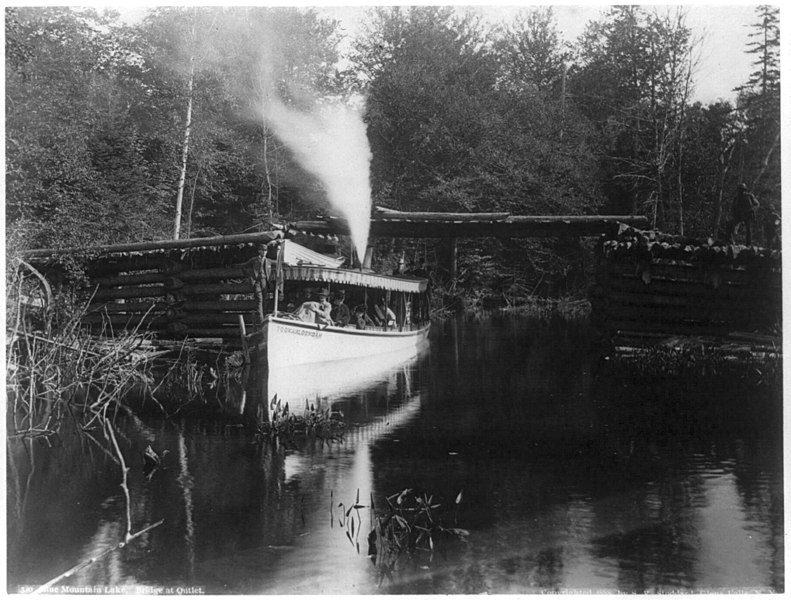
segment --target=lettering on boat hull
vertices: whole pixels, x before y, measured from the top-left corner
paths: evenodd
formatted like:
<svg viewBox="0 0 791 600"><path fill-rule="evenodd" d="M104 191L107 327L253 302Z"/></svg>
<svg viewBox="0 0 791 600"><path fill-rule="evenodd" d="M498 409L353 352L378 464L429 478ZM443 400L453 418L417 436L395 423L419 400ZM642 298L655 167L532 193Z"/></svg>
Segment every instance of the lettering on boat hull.
<svg viewBox="0 0 791 600"><path fill-rule="evenodd" d="M280 332L294 335L318 338L322 338L322 333L318 331L306 330L293 327L289 327L281 325L277 325L277 330Z"/></svg>

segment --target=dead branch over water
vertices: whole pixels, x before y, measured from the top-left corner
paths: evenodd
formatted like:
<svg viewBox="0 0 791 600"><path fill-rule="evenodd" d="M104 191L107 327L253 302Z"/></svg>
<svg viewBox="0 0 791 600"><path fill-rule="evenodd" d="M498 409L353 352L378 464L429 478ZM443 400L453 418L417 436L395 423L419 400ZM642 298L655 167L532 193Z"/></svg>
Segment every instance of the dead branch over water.
<svg viewBox="0 0 791 600"><path fill-rule="evenodd" d="M138 532L127 536L125 540L82 562L40 586L31 593L35 594L46 593L55 585L61 581L69 577L86 567L96 562L105 556L116 550L124 548L130 542L156 528L164 523L164 519L146 527Z"/></svg>

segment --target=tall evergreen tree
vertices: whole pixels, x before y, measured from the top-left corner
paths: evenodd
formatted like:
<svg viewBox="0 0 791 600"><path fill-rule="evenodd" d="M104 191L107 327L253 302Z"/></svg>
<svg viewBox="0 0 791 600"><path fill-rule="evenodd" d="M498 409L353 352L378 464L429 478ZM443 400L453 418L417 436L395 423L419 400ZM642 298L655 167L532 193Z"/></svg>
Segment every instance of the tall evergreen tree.
<svg viewBox="0 0 791 600"><path fill-rule="evenodd" d="M781 123L779 6L762 5L755 8L758 19L752 26L751 40L746 51L754 56L753 66L755 70L749 76L747 82L738 88L739 95L737 105L744 126L740 138L743 143L737 145L740 179L747 183L762 199L764 204L772 206L776 210L780 210L781 169L780 158Z"/></svg>

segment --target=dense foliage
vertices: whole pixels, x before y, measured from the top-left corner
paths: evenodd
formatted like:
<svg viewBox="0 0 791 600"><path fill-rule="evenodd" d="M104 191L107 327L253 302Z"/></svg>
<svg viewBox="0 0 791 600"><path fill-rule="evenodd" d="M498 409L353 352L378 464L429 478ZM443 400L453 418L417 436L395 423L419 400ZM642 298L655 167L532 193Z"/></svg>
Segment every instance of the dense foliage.
<svg viewBox="0 0 791 600"><path fill-rule="evenodd" d="M6 218L13 243L41 247L63 247L174 237L176 197L183 198L179 231L181 237L256 230L275 220L304 218L329 211L321 184L302 168L261 117L273 96L304 112L325 99L363 94L371 153L373 204L401 210L477 212L506 210L515 214L644 214L662 231L695 236L717 236L728 217L735 184L745 181L763 203L759 220L780 207L780 89L778 8L760 5L746 51L754 56L754 70L739 89L735 105L723 101L708 105L691 102L698 45L681 10L652 11L641 6L620 6L603 13L574 45L562 43L551 8L531 8L505 26L492 27L473 15L451 7L372 8L354 39L346 39L340 24L309 8L156 8L132 26L112 12L60 7L6 8ZM567 293L582 282L582 246L575 240L481 240L465 240L459 247L459 285L502 293ZM445 249L433 240L379 242L414 269L434 270Z"/></svg>

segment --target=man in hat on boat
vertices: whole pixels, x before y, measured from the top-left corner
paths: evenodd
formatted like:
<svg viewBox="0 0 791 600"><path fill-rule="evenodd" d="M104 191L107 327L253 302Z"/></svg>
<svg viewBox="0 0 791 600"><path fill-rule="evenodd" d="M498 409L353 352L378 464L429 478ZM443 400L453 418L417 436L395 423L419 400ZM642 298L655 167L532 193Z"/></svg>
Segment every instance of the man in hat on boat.
<svg viewBox="0 0 791 600"><path fill-rule="evenodd" d="M734 238L735 233L738 226L743 223L745 231L745 242L748 247L752 242L751 231L759 203L753 194L748 192L746 183L739 183L737 189L737 194L732 207L733 215L727 226L727 238L729 243L735 243Z"/></svg>
<svg viewBox="0 0 791 600"><path fill-rule="evenodd" d="M321 288L318 293L318 297L319 307L316 316L316 322L322 324L333 325L334 323L331 314L332 306L329 301L330 291L326 288Z"/></svg>
<svg viewBox="0 0 791 600"><path fill-rule="evenodd" d="M305 322L333 325L333 321L330 315L331 306L328 300L329 292L327 289L321 289L313 300L309 300L302 303L294 314L301 320Z"/></svg>
<svg viewBox="0 0 791 600"><path fill-rule="evenodd" d="M333 296L331 317L336 326L345 327L351 320L351 312L349 308L345 303L345 290L336 290Z"/></svg>

